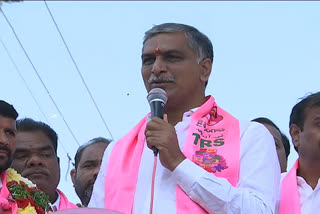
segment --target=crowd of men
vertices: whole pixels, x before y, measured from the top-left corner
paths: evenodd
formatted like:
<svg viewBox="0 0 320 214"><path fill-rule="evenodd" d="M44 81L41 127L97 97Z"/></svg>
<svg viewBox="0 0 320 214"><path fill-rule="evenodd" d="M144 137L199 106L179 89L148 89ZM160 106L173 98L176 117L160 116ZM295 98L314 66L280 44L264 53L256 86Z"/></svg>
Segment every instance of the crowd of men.
<svg viewBox="0 0 320 214"><path fill-rule="evenodd" d="M85 207L100 208L126 214L133 213L198 213L253 214L262 213L299 214L320 213L320 91L302 98L291 110L289 125L291 140L299 157L293 167L287 170L287 163L290 152L290 141L274 122L264 116L250 121L240 121L224 110L216 103L214 97L205 93L211 72L213 59L213 47L209 38L192 26L174 23L164 23L153 27L145 33L141 57L142 61L141 73L147 92L155 88L163 89L168 100L164 107L163 118L146 115L131 131L118 141L113 141L100 137L95 138L80 147L76 152L74 168L70 174L75 190L81 201L78 205L72 204L61 190L57 189L60 179L60 161L57 153L58 143L58 134L45 123L28 118L17 119L18 113L13 106L5 101L0 100L0 171L1 175L0 192L0 213L16 213L17 206L6 186L6 171L10 167L33 182L40 189L48 195L52 211Z"/></svg>

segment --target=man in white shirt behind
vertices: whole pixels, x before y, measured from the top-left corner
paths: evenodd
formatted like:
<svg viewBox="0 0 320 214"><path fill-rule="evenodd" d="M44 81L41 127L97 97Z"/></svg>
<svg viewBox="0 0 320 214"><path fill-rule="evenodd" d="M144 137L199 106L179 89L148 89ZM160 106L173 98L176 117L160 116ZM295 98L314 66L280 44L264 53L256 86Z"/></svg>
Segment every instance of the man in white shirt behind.
<svg viewBox="0 0 320 214"><path fill-rule="evenodd" d="M298 159L292 168L285 176L282 180L281 185L280 214L311 214L320 212L320 133L320 92L315 92L317 93L311 94L303 99L293 107L290 117L290 133L295 150L298 152L299 157Z"/></svg>
<svg viewBox="0 0 320 214"><path fill-rule="evenodd" d="M57 154L58 142L58 135L50 126L40 121L36 121L30 118L24 118L17 121L16 150L13 157L13 161L11 167L17 170L22 176L27 178L37 185L38 188L48 195L53 211L71 208L78 208L75 204L71 203L63 192L57 188L60 180L60 160Z"/></svg>

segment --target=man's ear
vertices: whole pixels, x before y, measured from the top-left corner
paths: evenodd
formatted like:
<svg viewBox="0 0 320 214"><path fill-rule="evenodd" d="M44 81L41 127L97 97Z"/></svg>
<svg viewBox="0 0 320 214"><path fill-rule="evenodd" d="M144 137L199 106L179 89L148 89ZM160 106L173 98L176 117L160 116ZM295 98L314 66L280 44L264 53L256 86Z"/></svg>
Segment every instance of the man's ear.
<svg viewBox="0 0 320 214"><path fill-rule="evenodd" d="M212 63L210 59L208 58L203 59L200 63L199 63L201 67L200 80L205 83L206 82L207 82L211 73L212 65Z"/></svg>
<svg viewBox="0 0 320 214"><path fill-rule="evenodd" d="M300 132L301 132L299 127L295 124L291 124L289 130L291 137L293 143L295 147L299 148L298 149L299 151L300 141Z"/></svg>
<svg viewBox="0 0 320 214"><path fill-rule="evenodd" d="M74 186L75 183L75 180L76 170L74 169L73 168L70 172L70 176Z"/></svg>

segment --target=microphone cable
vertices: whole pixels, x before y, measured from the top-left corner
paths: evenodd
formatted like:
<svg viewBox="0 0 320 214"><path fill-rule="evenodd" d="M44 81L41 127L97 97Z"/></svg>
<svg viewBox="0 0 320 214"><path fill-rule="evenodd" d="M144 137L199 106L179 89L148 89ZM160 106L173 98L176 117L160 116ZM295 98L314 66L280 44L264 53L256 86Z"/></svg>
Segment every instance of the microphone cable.
<svg viewBox="0 0 320 214"><path fill-rule="evenodd" d="M155 154L154 157L154 163L152 176L151 191L150 209L150 212L148 213L152 214L153 212L153 208L154 194L154 190L155 178L157 163L157 154Z"/></svg>

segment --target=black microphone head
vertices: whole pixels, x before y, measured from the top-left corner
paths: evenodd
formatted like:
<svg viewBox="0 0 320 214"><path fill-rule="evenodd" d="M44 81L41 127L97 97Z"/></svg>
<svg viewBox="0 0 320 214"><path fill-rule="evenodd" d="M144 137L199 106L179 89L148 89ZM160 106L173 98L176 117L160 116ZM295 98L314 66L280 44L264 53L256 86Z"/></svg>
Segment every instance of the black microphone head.
<svg viewBox="0 0 320 214"><path fill-rule="evenodd" d="M147 96L147 99L149 103L151 110L151 119L155 117L157 117L163 119L164 109L164 107L167 102L168 98L166 93L165 90L164 90L160 88L152 88L154 89L150 90ZM151 149L153 150L155 156L157 156L158 152L158 150L157 148L153 146Z"/></svg>
<svg viewBox="0 0 320 214"><path fill-rule="evenodd" d="M160 88L154 88L151 90L150 91L147 96L147 101L148 99L149 104L155 101L159 101L163 103L165 105L167 102L168 98L166 93L165 90L164 90Z"/></svg>

